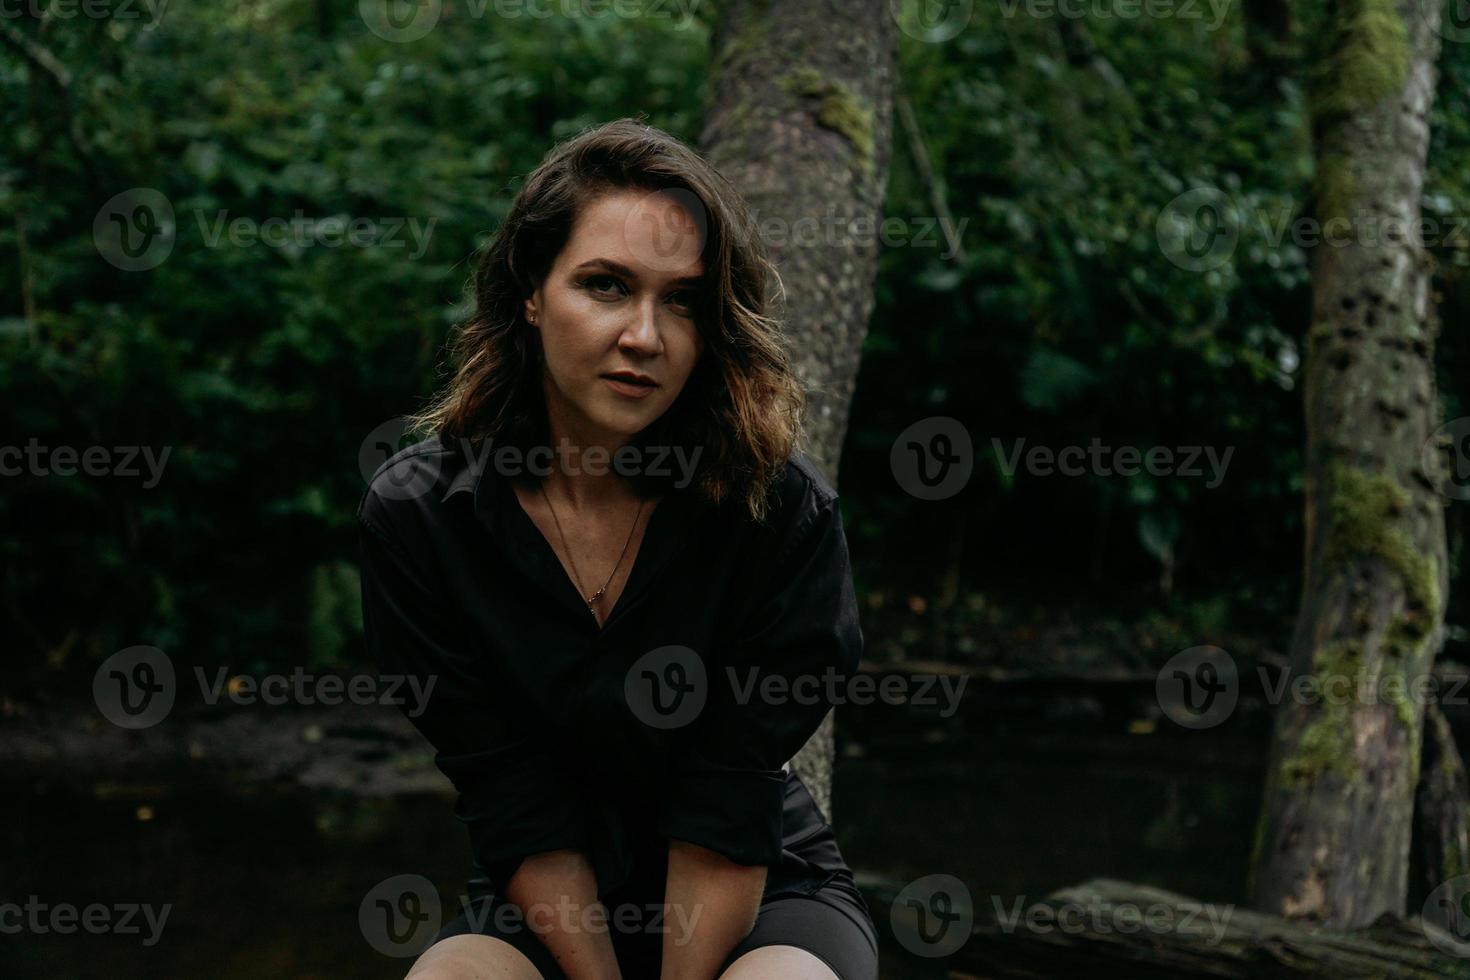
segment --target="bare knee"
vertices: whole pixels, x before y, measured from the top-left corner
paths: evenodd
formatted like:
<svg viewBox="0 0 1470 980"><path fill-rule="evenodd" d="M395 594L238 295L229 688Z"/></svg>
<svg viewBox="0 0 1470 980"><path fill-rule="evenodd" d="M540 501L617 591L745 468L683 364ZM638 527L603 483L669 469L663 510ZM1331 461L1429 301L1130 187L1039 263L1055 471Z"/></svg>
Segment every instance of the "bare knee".
<svg viewBox="0 0 1470 980"><path fill-rule="evenodd" d="M407 974L404 980L545 980L527 957L504 940L483 935L465 934L446 938L436 943L419 956Z"/></svg>
<svg viewBox="0 0 1470 980"><path fill-rule="evenodd" d="M806 950L788 945L771 945L756 948L740 956L721 975L719 980L766 980L771 977L780 977L784 980L838 980L835 973L818 957Z"/></svg>

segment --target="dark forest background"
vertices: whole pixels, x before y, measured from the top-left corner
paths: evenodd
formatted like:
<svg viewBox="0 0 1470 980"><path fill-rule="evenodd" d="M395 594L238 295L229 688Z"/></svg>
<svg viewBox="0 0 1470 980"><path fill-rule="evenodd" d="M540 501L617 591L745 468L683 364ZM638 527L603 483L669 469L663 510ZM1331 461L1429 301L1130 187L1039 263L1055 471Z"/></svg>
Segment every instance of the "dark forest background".
<svg viewBox="0 0 1470 980"><path fill-rule="evenodd" d="M9 664L0 688L26 699L62 689L120 648L147 643L206 665L334 667L360 662L354 510L364 485L363 444L389 420L417 409L442 380L444 340L467 311L465 287L475 255L548 145L585 127L634 113L694 143L698 136L710 67L707 17L475 17L452 5L429 37L399 45L370 32L353 0L167 6L165 31L147 16L0 21L0 422L0 446L171 447L161 478L23 473L0 478L0 591ZM1298 34L1275 32L1252 4L1192 17L1087 20L1007 16L1002 5L979 4L970 28L940 45L902 37L899 97L913 110L913 127L898 126L886 210L916 235L944 202L963 231L957 255L940 233L886 247L838 482L874 651L986 659L990 637L1023 663L1057 643L1131 659L1227 635L1284 647L1302 573L1300 359L1310 315L1309 249L1283 228L1311 212L1311 153ZM1446 419L1470 415L1470 44L1445 43L1424 212L1435 217L1440 381ZM1008 474L995 448L1088 446L1095 436L1105 446L1232 448L1225 479ZM899 432L933 415L959 419L973 438L975 473L960 495L918 502L895 482L889 456ZM221 212L227 220L358 218L433 226L419 256L405 227L399 248L208 243ZM143 187L164 195L175 213L173 250L154 268L127 272L103 255L94 223L111 198ZM1183 262L1167 231L1181 194L1202 186L1220 199L1230 246L1219 261ZM1448 658L1466 652L1465 504L1449 507L1452 582Z"/></svg>

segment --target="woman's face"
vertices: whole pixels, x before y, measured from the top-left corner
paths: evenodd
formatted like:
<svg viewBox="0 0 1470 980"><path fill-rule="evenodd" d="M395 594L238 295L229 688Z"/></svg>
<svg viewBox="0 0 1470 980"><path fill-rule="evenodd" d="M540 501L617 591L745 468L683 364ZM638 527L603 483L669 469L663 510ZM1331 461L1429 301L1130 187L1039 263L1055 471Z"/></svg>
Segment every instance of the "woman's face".
<svg viewBox="0 0 1470 980"><path fill-rule="evenodd" d="M696 326L697 290L702 288L702 228L680 201L700 206L689 192L648 192L628 190L605 193L583 208L566 243L543 282L526 301L526 317L540 333L546 368L544 384L553 441L565 436L575 444L621 444L659 418L677 399L706 346ZM653 383L648 386L615 381L609 375L634 374Z"/></svg>

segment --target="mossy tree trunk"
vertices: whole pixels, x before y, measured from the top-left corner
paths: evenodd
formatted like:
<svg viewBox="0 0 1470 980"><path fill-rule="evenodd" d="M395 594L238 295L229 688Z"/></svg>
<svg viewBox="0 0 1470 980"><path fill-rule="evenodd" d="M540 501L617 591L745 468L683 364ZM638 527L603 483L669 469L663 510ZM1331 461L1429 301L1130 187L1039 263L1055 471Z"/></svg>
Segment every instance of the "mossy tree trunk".
<svg viewBox="0 0 1470 980"><path fill-rule="evenodd" d="M784 286L784 298L773 312L784 320L795 367L809 391L807 451L834 484L862 347L873 304L882 204L887 179L896 59L896 26L887 0L728 0L716 8L714 55L701 142L707 157L748 199ZM791 763L829 817L831 816L832 714Z"/></svg>
<svg viewBox="0 0 1470 980"><path fill-rule="evenodd" d="M1470 871L1470 784L1447 717L1436 703L1426 706L1420 780L1417 791L1415 810L1415 845L1411 852L1411 871L1410 900L1423 908L1423 918L1453 932L1460 931L1461 915L1459 903L1425 902L1444 883Z"/></svg>
<svg viewBox="0 0 1470 980"><path fill-rule="evenodd" d="M1309 90L1317 167L1315 212L1326 233L1312 255L1313 315L1305 358L1305 565L1302 598L1291 648L1290 676L1314 678L1321 698L1284 698L1279 707L1252 870L1252 900L1263 911L1318 920L1337 928L1363 927L1383 912L1404 913L1424 708L1416 687L1427 678L1442 637L1448 571L1439 460L1422 451L1440 416L1433 362L1436 321L1429 302L1429 267L1420 236L1420 206L1438 51L1438 5L1414 0L1336 0L1316 9L1324 17Z"/></svg>

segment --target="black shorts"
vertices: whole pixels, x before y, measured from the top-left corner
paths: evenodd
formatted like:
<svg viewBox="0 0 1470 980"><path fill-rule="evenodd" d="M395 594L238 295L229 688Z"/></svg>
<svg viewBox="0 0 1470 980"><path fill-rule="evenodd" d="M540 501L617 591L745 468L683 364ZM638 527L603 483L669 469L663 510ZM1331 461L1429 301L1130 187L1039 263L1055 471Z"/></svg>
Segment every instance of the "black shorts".
<svg viewBox="0 0 1470 980"><path fill-rule="evenodd" d="M790 945L809 951L828 965L840 980L878 980L878 953L876 933L869 911L849 872L843 872L809 894L777 894L763 899L752 932L737 944L720 968L722 974L737 958L754 949L774 945ZM658 903L632 901L630 895L604 898L608 919L607 928L625 980L659 980L664 933L678 933L683 926L678 921L666 921ZM492 895L470 900L457 916L440 930L434 941L462 934L481 934L503 939L525 955L546 980L567 980L553 957L515 906L502 902Z"/></svg>

